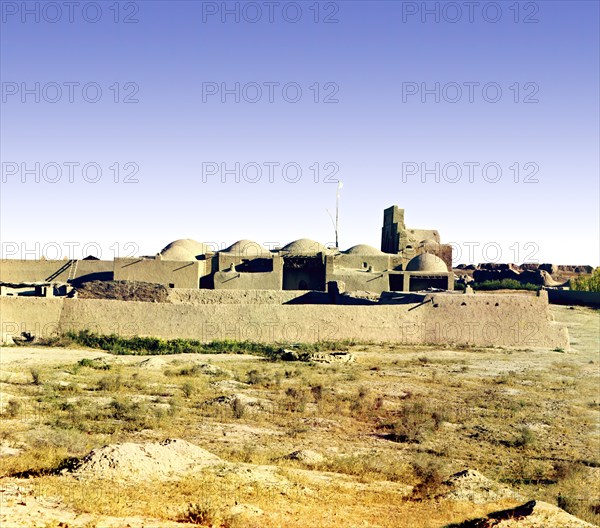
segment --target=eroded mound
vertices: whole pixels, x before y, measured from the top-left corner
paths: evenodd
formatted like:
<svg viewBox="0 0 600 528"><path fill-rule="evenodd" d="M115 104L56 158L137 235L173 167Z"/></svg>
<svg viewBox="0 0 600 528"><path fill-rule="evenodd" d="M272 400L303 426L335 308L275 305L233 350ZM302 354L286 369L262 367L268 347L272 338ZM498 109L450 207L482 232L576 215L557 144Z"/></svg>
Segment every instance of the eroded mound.
<svg viewBox="0 0 600 528"><path fill-rule="evenodd" d="M168 439L157 443L127 443L110 445L97 449L92 450L88 455L74 463L68 472L78 478L135 479L162 478L177 477L184 473L202 466L214 465L222 462L219 457L201 448L180 439Z"/></svg>
<svg viewBox="0 0 600 528"><path fill-rule="evenodd" d="M531 501L513 508L492 513L484 518L467 521L449 526L447 528L517 528L523 527L532 528L583 528L592 527L594 526L573 516L561 509L548 503L537 501Z"/></svg>
<svg viewBox="0 0 600 528"><path fill-rule="evenodd" d="M126 301L161 302L167 302L168 290L164 285L151 283L124 281L90 281L77 286L77 297L81 299L106 299Z"/></svg>
<svg viewBox="0 0 600 528"><path fill-rule="evenodd" d="M456 473L443 483L450 489L439 497L449 500L471 502L475 504L484 504L498 501L504 499L523 500L523 497L518 494L514 491L499 484L491 480L475 470L469 469Z"/></svg>

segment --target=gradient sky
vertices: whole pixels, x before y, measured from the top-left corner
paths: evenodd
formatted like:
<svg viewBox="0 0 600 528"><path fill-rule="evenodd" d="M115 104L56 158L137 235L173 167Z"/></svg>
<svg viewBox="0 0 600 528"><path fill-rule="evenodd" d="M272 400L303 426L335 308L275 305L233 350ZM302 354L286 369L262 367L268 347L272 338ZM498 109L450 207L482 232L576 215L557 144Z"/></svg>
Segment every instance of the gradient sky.
<svg viewBox="0 0 600 528"><path fill-rule="evenodd" d="M0 69L2 88L0 139L2 170L0 233L4 257L21 257L37 249L51 259L68 255L70 242L80 245L108 260L119 254L154 254L173 239L192 238L224 247L242 238L282 245L301 236L331 243L335 236L327 211L334 212L337 183L323 181L332 167L340 167L333 179L343 180L340 204L340 248L364 242L379 247L383 208L396 204L404 208L408 227L438 229L444 242L456 243L455 262L532 261L599 265L599 3L595 1L480 2L470 15L465 2L327 1L317 2L276 2L271 23L266 2L203 2L197 1L81 2L70 15L64 2L2 2ZM202 170L208 163L240 165L240 181ZM406 173L406 163L440 165L439 178ZM85 181L81 165L94 163L103 170L99 182ZM480 169L485 163L502 168L499 182L486 181ZM233 90L240 85L240 100L230 93L222 103L220 86ZM132 166L140 167L133 183L122 182ZM256 177L255 165L263 166L262 178L253 184L242 177ZM65 162L80 163L70 183ZM281 174L284 164L301 167L299 182L294 170ZM271 183L265 163L279 163ZM480 163L469 182L466 162ZM434 91L437 83L441 92L421 98L421 87ZM267 83L279 83L270 102ZM96 84L103 90L98 102L92 103ZM462 166L462 177L456 182L443 180L457 177L455 166ZM297 85L303 90L298 102L291 102ZM255 103L255 86L256 82L264 91ZM119 182L114 181L115 162L120 165ZM497 101L492 103L497 85L503 90ZM206 89L216 87L220 92L209 96ZM465 83L473 83L473 101ZM22 163L34 171L24 175ZM321 168L315 183L315 163ZM493 169L485 178L497 178Z"/></svg>

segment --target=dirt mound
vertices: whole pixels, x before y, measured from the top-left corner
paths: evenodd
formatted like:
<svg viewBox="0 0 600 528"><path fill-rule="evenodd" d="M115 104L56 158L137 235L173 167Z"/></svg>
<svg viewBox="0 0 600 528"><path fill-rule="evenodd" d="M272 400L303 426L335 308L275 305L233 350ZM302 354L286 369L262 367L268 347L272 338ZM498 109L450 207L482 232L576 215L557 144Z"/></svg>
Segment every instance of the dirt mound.
<svg viewBox="0 0 600 528"><path fill-rule="evenodd" d="M234 380L223 380L211 383L211 386L215 388L216 390L224 392L234 392L248 388L250 385Z"/></svg>
<svg viewBox="0 0 600 528"><path fill-rule="evenodd" d="M202 466L212 465L220 463L221 459L215 455L183 440L175 439L168 439L158 443L128 443L109 445L92 451L83 458L72 462L69 467L62 472L69 473L78 478L137 479L162 478L176 477L184 473Z"/></svg>
<svg viewBox="0 0 600 528"><path fill-rule="evenodd" d="M207 363L201 360L197 360L186 363L187 367L196 373L203 374L211 376L225 376L230 377L234 374L230 371L217 366L211 363ZM186 368L185 366L182 368Z"/></svg>
<svg viewBox="0 0 600 528"><path fill-rule="evenodd" d="M440 497L449 500L471 502L477 504L484 504L499 501L499 500L509 498L517 500L523 500L523 497L512 490L502 486L486 477L477 471L467 469L453 475L443 483L450 489Z"/></svg>
<svg viewBox="0 0 600 528"><path fill-rule="evenodd" d="M308 465L315 465L324 462L325 458L321 454L311 450L299 450L293 452L289 454L282 458L299 461Z"/></svg>
<svg viewBox="0 0 600 528"><path fill-rule="evenodd" d="M524 527L533 528L583 528L594 526L569 514L563 510L548 503L537 501L530 501L517 507L492 513L486 517L448 526L447 528L516 528Z"/></svg>
<svg viewBox="0 0 600 528"><path fill-rule="evenodd" d="M273 412L275 405L272 401L266 399L254 397L239 392L233 394L220 396L204 402L204 405L222 405L233 408L239 412Z"/></svg>
<svg viewBox="0 0 600 528"><path fill-rule="evenodd" d="M145 359L138 363L139 368L152 370L155 369L161 369L165 368L169 366L170 362L162 358L163 357L154 356L147 359Z"/></svg>
<svg viewBox="0 0 600 528"><path fill-rule="evenodd" d="M168 294L168 290L165 285L141 282L119 281L90 281L77 286L76 290L78 298L85 299L106 299L126 301L159 302L167 302Z"/></svg>

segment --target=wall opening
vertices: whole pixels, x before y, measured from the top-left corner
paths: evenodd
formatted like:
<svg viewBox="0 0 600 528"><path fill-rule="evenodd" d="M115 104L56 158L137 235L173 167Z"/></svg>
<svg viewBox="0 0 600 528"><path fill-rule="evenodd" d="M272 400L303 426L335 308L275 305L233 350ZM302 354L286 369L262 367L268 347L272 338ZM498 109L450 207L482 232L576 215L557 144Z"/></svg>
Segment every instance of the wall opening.
<svg viewBox="0 0 600 528"><path fill-rule="evenodd" d="M410 280L410 284L409 291L417 291L426 290L430 288L433 288L445 290L447 289L447 277L421 277L411 276Z"/></svg>
<svg viewBox="0 0 600 528"><path fill-rule="evenodd" d="M283 290L310 290L325 291L325 267L322 258L320 257L288 257L284 260L283 273Z"/></svg>
<svg viewBox="0 0 600 528"><path fill-rule="evenodd" d="M404 274L389 274L389 287L390 291L403 291L404 278Z"/></svg>

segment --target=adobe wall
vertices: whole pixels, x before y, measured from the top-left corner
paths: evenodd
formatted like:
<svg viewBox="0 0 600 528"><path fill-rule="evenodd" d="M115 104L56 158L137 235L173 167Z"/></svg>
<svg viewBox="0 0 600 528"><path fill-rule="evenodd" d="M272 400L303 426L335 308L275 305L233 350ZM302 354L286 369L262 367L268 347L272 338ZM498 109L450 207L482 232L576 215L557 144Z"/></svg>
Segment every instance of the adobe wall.
<svg viewBox="0 0 600 528"><path fill-rule="evenodd" d="M333 273L328 273L326 280L327 282L334 281L344 281L346 291L367 291L375 293L380 293L390 290L390 286L388 273L376 272L370 272L358 270L344 269L336 268Z"/></svg>
<svg viewBox="0 0 600 528"><path fill-rule="evenodd" d="M395 256L389 255L370 255L348 254L339 254L331 257L333 262L333 267L336 271L340 268L355 270L367 269L368 266L372 266L374 271L384 271L400 264L401 259ZM363 265L367 263L367 267Z"/></svg>
<svg viewBox="0 0 600 528"><path fill-rule="evenodd" d="M596 308L600 307L600 293L594 292L554 289L549 288L548 290L549 302L553 304L568 305L574 305L596 307Z"/></svg>
<svg viewBox="0 0 600 528"><path fill-rule="evenodd" d="M281 305L303 296L310 292L298 290L219 290L197 289L169 289L167 292L167 302L174 304L205 305L224 304L272 304Z"/></svg>
<svg viewBox="0 0 600 528"><path fill-rule="evenodd" d="M246 273L234 271L220 271L215 273L213 278L214 282L214 290L221 290L225 289L234 290L282 290L283 275L281 269L269 272L260 272Z"/></svg>
<svg viewBox="0 0 600 528"><path fill-rule="evenodd" d="M20 336L22 332L28 332L37 335L49 336L54 334L58 329L64 301L64 297L57 298L5 296L0 298L0 340L4 340L5 334Z"/></svg>
<svg viewBox="0 0 600 528"><path fill-rule="evenodd" d="M86 328L102 334L138 335L167 338L191 338L209 341L216 339L229 339L265 342L312 342L320 340L351 340L367 342L396 342L408 344L444 344L490 346L561 348L568 349L568 334L565 326L552 321L545 297L478 294L472 295L449 294L427 295L423 303L362 306L290 304L286 305L264 304L197 305L77 299L50 299L7 297L0 299L2 330L43 325L53 329L52 323L57 323L61 332Z"/></svg>
<svg viewBox="0 0 600 528"><path fill-rule="evenodd" d="M114 261L114 280L122 280L155 283L162 284L168 287L171 283L176 288L198 288L201 274L206 261L192 261L188 262L153 259L131 258L116 258Z"/></svg>
<svg viewBox="0 0 600 528"><path fill-rule="evenodd" d="M237 266L241 264L245 261L250 261L257 260L261 262L265 265L265 269L260 271L270 271L275 270L283 266L282 258L276 255L268 254L260 255L256 255L251 252L248 255L244 254L229 253L223 252L217 254L215 258L218 264L218 270L222 271L229 268L233 264Z"/></svg>
<svg viewBox="0 0 600 528"><path fill-rule="evenodd" d="M409 243L411 242L415 242L418 244L425 240L432 240L439 244L441 239L437 230L423 229L406 229L406 234L409 239Z"/></svg>
<svg viewBox="0 0 600 528"><path fill-rule="evenodd" d="M0 281L16 283L21 282L32 282L43 281L52 276L62 268L65 267L63 271L51 280L58 282L66 282L69 277L69 271L68 260L21 260L5 259L0 261ZM78 260L75 277L81 281L98 280L112 280L113 268L113 261L91 260Z"/></svg>

